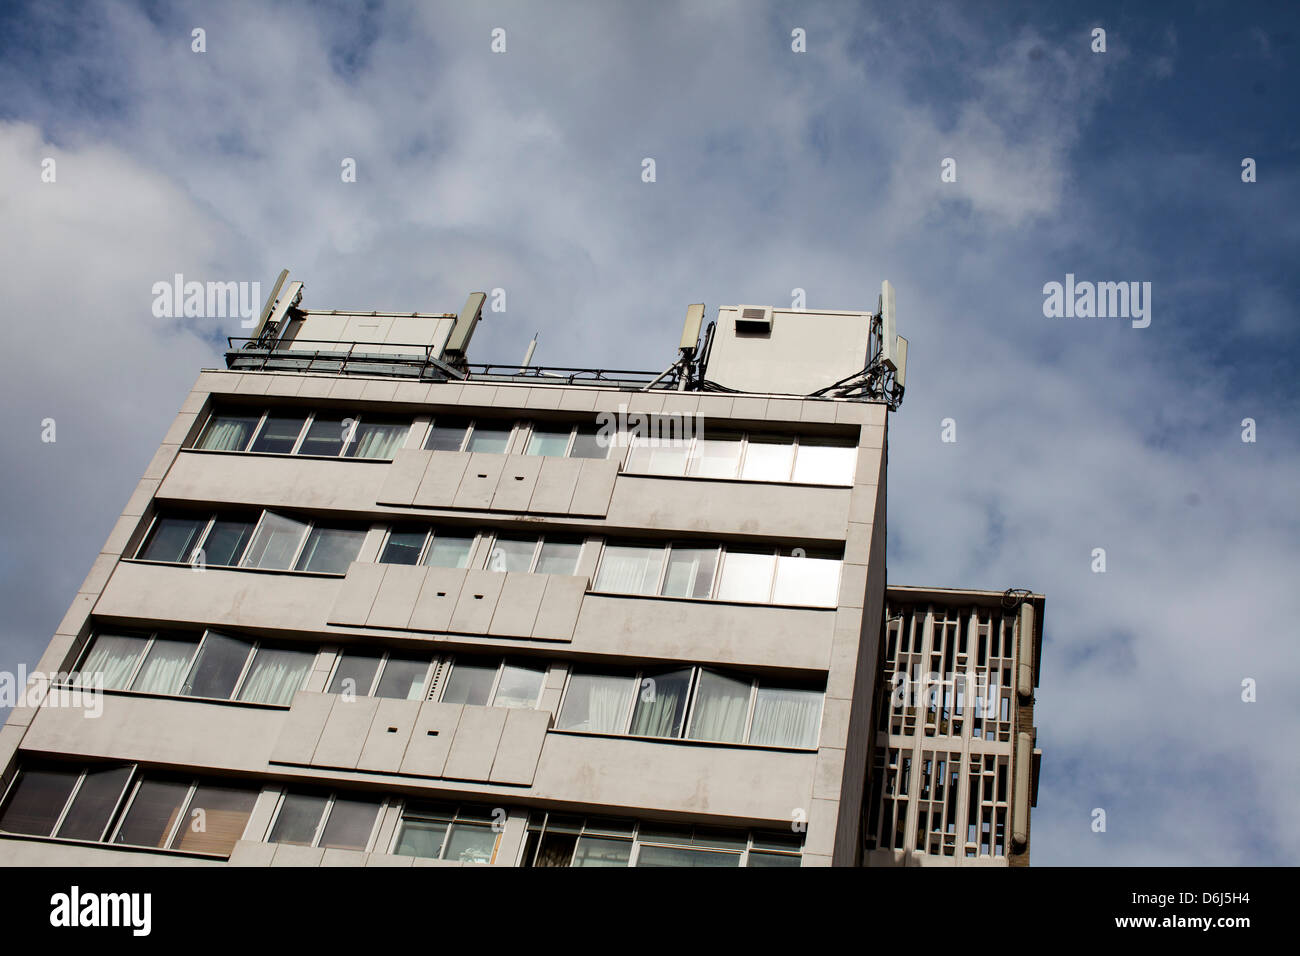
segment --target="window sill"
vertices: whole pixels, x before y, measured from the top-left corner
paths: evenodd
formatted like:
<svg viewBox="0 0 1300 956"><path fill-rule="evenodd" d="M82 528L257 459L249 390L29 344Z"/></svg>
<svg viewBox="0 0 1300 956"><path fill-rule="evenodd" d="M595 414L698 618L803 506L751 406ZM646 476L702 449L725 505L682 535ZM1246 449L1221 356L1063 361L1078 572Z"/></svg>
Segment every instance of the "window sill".
<svg viewBox="0 0 1300 956"><path fill-rule="evenodd" d="M279 453L239 451L216 449L203 449L190 447L181 451L204 455L235 456L264 458L299 459L321 461L347 461L391 464L394 459L390 458L374 458L362 457L313 455L289 453Z"/></svg>
<svg viewBox="0 0 1300 956"><path fill-rule="evenodd" d="M852 481L844 483L807 482L764 480L760 479L731 478L690 475L666 474L630 471L623 469L619 476L639 478L713 482L748 485L762 485L774 487L793 487L851 489L855 486Z"/></svg>
<svg viewBox="0 0 1300 956"><path fill-rule="evenodd" d="M304 571L289 569L279 569L216 565L203 565L202 568L188 563L168 562L139 558L121 558L122 563L190 569L196 573L205 573L211 571L231 571L264 574L281 574L308 577L340 579L346 577L346 572L328 572Z"/></svg>
<svg viewBox="0 0 1300 956"><path fill-rule="evenodd" d="M189 702L190 701L276 711L287 711L291 709L292 704L274 704L225 698L210 698L197 696L176 694L165 694L127 689L96 688L92 685L63 683L51 685L51 690L58 689L74 690L83 693L94 692L116 696Z"/></svg>
<svg viewBox="0 0 1300 956"><path fill-rule="evenodd" d="M768 752L797 753L814 754L818 752L818 747L791 747L707 740L695 738L670 738L565 729L550 728L547 733L583 737L590 737L623 740L629 740L676 745L681 744L713 748L727 748Z"/></svg>
<svg viewBox="0 0 1300 956"><path fill-rule="evenodd" d="M789 608L802 610L835 611L839 605L817 605L735 601L710 598L698 598L622 592L612 592L590 589L586 594L607 597L628 598L726 606L749 607Z"/></svg>
<svg viewBox="0 0 1300 956"><path fill-rule="evenodd" d="M149 853L164 854L169 856L217 861L225 861L229 859L229 854L220 854L164 848L112 843L100 841L89 841L0 831L0 840L21 840L80 847L140 853Z"/></svg>

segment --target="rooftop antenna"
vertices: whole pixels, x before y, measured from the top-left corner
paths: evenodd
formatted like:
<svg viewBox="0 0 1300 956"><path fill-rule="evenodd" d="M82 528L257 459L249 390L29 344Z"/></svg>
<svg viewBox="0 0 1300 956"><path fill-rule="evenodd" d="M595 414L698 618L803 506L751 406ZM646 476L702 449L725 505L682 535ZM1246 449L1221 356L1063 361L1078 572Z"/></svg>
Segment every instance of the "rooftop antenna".
<svg viewBox="0 0 1300 956"><path fill-rule="evenodd" d="M648 384L642 387L641 391L649 391L661 380L673 373L677 373L676 389L684 392L690 383L691 366L698 350L700 333L706 307L703 303L688 305L679 350L679 355L672 365Z"/></svg>
<svg viewBox="0 0 1300 956"><path fill-rule="evenodd" d="M529 367L537 345L540 332L536 332L530 343L526 351L520 370L522 372Z"/></svg>

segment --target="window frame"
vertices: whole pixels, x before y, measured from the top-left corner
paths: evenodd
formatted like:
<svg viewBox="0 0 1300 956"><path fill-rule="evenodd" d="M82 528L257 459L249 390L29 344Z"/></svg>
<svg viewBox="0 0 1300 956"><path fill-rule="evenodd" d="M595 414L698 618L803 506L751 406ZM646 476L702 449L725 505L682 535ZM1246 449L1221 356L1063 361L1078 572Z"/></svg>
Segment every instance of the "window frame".
<svg viewBox="0 0 1300 956"><path fill-rule="evenodd" d="M777 832L752 828L735 828L690 824L692 843L643 838L643 827L656 825L654 821L581 814L554 813L550 811L535 811L528 814L525 821L524 834L514 865L520 868L534 868L547 833L550 829L550 816L581 818L575 831L564 828L562 823L551 832L572 833L574 837L573 851L565 867L571 867L580 842L585 838L625 841L629 847L627 868L637 868L642 846L663 847L671 849L685 849L737 857L737 868L747 868L752 856L796 859L801 867L804 854L804 841L800 841L797 849L776 849L765 844L763 835ZM744 846L740 850L695 845L696 834L700 829L730 831L744 838ZM599 825L605 820L631 825L627 833ZM537 835L530 860L529 851L532 834Z"/></svg>
<svg viewBox="0 0 1300 956"><path fill-rule="evenodd" d="M305 846L315 849L339 849L348 852L358 852L352 848L320 847L319 842L323 836L336 802L340 795L346 798L364 798L369 791L318 790L306 789L296 790L291 787L282 787L278 795L262 841L270 845L301 846L303 844L274 842L271 837L286 801L291 795L318 796L323 792L327 800L316 823L311 842ZM391 802L388 796L380 796L376 802L376 812L365 845L359 852L372 853L386 809Z"/></svg>
<svg viewBox="0 0 1300 956"><path fill-rule="evenodd" d="M719 597L729 549L728 542L711 543L689 539L672 539L658 545L649 545L617 539L603 538L600 544L600 551L592 578L591 593L730 603L764 606L833 608L838 606L838 586L842 579L844 558L815 558L819 560L832 560L838 563L836 579L836 595L834 604L794 604L774 601L781 558L795 557L789 553L792 549L779 546L737 548L737 553L770 553L772 558L771 572L767 580L766 597L763 601L745 601ZM640 592L603 590L598 585L607 550L611 547L633 547L659 551L661 555L655 590L651 595ZM672 549L676 547L693 550L716 549L716 561L708 595L701 597L670 595L663 593L671 562Z"/></svg>
<svg viewBox="0 0 1300 956"><path fill-rule="evenodd" d="M570 576L576 576L587 542L586 536L561 534L553 535L538 532L527 570L512 572L515 573L540 573L536 570L540 561L542 550L549 537L553 543L575 543L569 538L575 538L578 546L578 552L574 561L574 571ZM488 542L479 570L487 570L496 573L512 573L505 570L497 571L489 566L498 541L503 537L510 538L534 538L533 533L525 531L521 533L492 531L481 536Z"/></svg>
<svg viewBox="0 0 1300 956"><path fill-rule="evenodd" d="M807 752L818 749L825 712L826 688L821 689L822 701L812 743L807 748L751 743L759 690L764 679L759 675L708 667L697 664L665 662L661 667L640 667L624 670L617 668L604 669L570 666L567 670L560 698L555 709L555 724L549 732L601 736L628 737L633 739L659 741L679 741L714 745L751 747L756 749ZM629 704L621 720L622 731L594 731L558 727L567 702L573 677L578 673L612 677L633 675L633 690ZM748 680L749 685L743 740L735 741L690 736L697 716L699 695L703 676L706 671L734 680ZM644 680L655 673L688 669L691 673L679 733L673 737L630 733ZM786 682L771 679L765 686L780 689L803 689L798 681Z"/></svg>
<svg viewBox="0 0 1300 956"><path fill-rule="evenodd" d="M636 458L640 449L654 447L642 444L648 439L640 433L632 434L623 471L628 474L663 478L687 478L705 480L797 485L819 487L852 488L856 479L856 461L846 481L833 483L800 481L794 478L798 465L800 447L805 439L810 445L830 444L836 447L844 447L856 451L858 447L850 437L809 435L803 436L796 433L774 432L756 432L741 428L724 428L724 431L740 434L735 474L729 477L690 474L691 464L697 460L697 452L700 440L711 440L707 436L695 435L683 442L685 448L681 471L669 473L649 471L635 466ZM756 444L785 444L788 437L791 451L789 467L784 478L743 478L752 436L757 438Z"/></svg>
<svg viewBox="0 0 1300 956"><path fill-rule="evenodd" d="M304 421L288 452L256 452L250 450L259 438L272 414L291 414L297 406L261 406L257 421L241 449L213 449L199 448L198 444L216 419L223 414L237 414L238 406L214 406L209 412L202 427L187 450L227 454L246 454L328 460L347 458L352 460L390 462L393 458L357 458L348 452L354 446L358 428L371 417L381 422L386 418L402 419L401 414L376 412L371 415L363 410L352 413L346 410L307 408ZM340 415L345 419L353 419L346 438L336 455L303 454L302 448L307 436L320 414ZM413 418L406 421L407 434L394 452L408 446ZM254 414L250 406L249 417Z"/></svg>
<svg viewBox="0 0 1300 956"><path fill-rule="evenodd" d="M519 661L532 661L536 659L512 655L464 655L455 654L442 657L440 663L446 670L441 674L438 690L438 702L442 702L458 660L462 663L469 665L479 662L496 661L495 671L487 696L487 702L480 706L497 707L496 699L506 667ZM537 710L545 687L546 677L550 669L551 661L541 661L542 680L534 703L528 708L511 707L507 709L522 710ZM429 691L426 686L426 698Z"/></svg>
<svg viewBox="0 0 1300 956"><path fill-rule="evenodd" d="M479 807L483 807L488 816L492 815L487 805L456 802L451 813L440 815L434 812L423 812L411 809L412 804L420 802L404 798L397 807L397 819L386 852L390 855L408 856L396 853L403 835L403 826L409 812L413 820L445 822L447 826L437 858L411 855L411 859L436 859L445 862L449 843L455 827L459 823L482 826L482 817L471 817L461 821L462 812L473 812ZM488 860L474 865L491 865L496 861L505 829L497 830L494 824L487 824L494 835L493 849ZM507 808L507 822L510 818L510 812ZM437 803L441 801L432 800L426 802Z"/></svg>
<svg viewBox="0 0 1300 956"><path fill-rule="evenodd" d="M384 647L379 652L380 662L366 692L362 692L359 687L356 696L360 698L373 698L382 680L390 659L394 656L394 648ZM447 657L435 654L430 656L421 687L421 692L419 698L406 698L421 701L427 700L433 675L437 673L437 669ZM325 684L326 692L336 696L343 696L330 690L338 670L347 654L348 648L344 647L337 653L328 673ZM419 655L408 655L398 651L397 655L403 657ZM395 698L374 698L378 699L397 699Z"/></svg>
<svg viewBox="0 0 1300 956"><path fill-rule="evenodd" d="M238 562L234 564L211 565L211 567L226 570L247 570L260 572L287 573L343 577L347 572L301 570L295 567L314 531L319 529L358 530L363 533L362 546L370 527L346 521L337 524L322 520L315 516L299 517L285 511L265 508L260 510L253 522L249 535L240 552ZM270 514L306 525L285 568L264 568L247 564L248 550L262 529ZM158 559L143 557L143 552L150 543L159 521L166 518L185 517L185 512L159 512L154 514L144 535L130 560L176 567L186 566L196 569L209 567L205 559L201 565L194 562L195 555L204 551L210 535L217 521L237 519L238 512L226 513L218 512L202 512L206 519L195 516L194 520L206 520L203 529L184 561L163 561Z"/></svg>
<svg viewBox="0 0 1300 956"><path fill-rule="evenodd" d="M424 527L423 531L424 537L413 565L398 565L396 566L444 568L440 565L427 565L426 562L439 530L458 537L467 537L471 539L464 569L449 569L453 570L472 570L475 549L485 536L484 532L472 531L467 535L457 533L454 526L433 525ZM375 563L382 564L395 564L395 562L386 562L382 560L394 531L402 531L400 525L388 524L384 529L384 534ZM408 528L413 531L417 528L412 525Z"/></svg>

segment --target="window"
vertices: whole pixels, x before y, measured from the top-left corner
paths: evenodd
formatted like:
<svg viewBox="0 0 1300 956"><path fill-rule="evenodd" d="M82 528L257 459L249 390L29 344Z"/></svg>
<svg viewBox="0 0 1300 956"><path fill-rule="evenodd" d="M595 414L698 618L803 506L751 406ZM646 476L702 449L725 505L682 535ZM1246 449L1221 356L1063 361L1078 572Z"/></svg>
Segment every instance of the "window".
<svg viewBox="0 0 1300 956"><path fill-rule="evenodd" d="M196 517L163 515L156 519L138 553L137 558L161 562L232 567L239 564L257 523L255 519L230 516L219 517L210 515Z"/></svg>
<svg viewBox="0 0 1300 956"><path fill-rule="evenodd" d="M582 539L551 536L497 535L494 541L486 562L487 570L506 572L527 572L572 575L576 572L582 546Z"/></svg>
<svg viewBox="0 0 1300 956"><path fill-rule="evenodd" d="M619 673L575 669L570 676L554 729L633 736L695 739L715 742L798 749L816 749L819 734L824 692L823 687L809 683L792 683L717 672L704 668L681 668Z"/></svg>
<svg viewBox="0 0 1300 956"><path fill-rule="evenodd" d="M546 671L546 665L522 660L479 659L458 656L451 663L440 698L442 702L486 706L532 708L537 705Z"/></svg>
<svg viewBox="0 0 1300 956"><path fill-rule="evenodd" d="M366 531L362 527L325 525L267 511L259 519L211 515L199 517L158 516L135 557L140 559L171 563L188 563L195 566L240 567L273 570L292 570L343 575L360 550Z"/></svg>
<svg viewBox="0 0 1300 956"><path fill-rule="evenodd" d="M193 447L197 449L254 453L390 460L397 449L402 447L411 424L411 419L354 412L279 410L272 409L246 413L219 410L211 416Z"/></svg>
<svg viewBox="0 0 1300 956"><path fill-rule="evenodd" d="M852 485L858 449L852 439L800 437L710 430L693 438L670 439L635 436L625 470L632 473L773 482L788 482L829 485Z"/></svg>
<svg viewBox="0 0 1300 956"><path fill-rule="evenodd" d="M422 564L431 567L466 568L477 535L458 533L451 530L418 528L406 526L400 526L391 529L380 556L380 563L412 565Z"/></svg>
<svg viewBox="0 0 1300 956"><path fill-rule="evenodd" d="M79 667L73 676L73 684L98 684L108 690L128 690L165 695L177 695L199 642L195 635L159 633L143 634L100 633L90 643Z"/></svg>
<svg viewBox="0 0 1300 956"><path fill-rule="evenodd" d="M837 606L841 559L826 551L811 552L800 549L751 548L686 542L663 545L608 543L604 546L594 584L595 591L755 603L768 603L826 607Z"/></svg>
<svg viewBox="0 0 1300 956"><path fill-rule="evenodd" d="M86 767L33 766L21 769L0 819L0 830L65 839L180 850L227 856L242 835L258 791L242 786L185 778L139 774L133 765L104 765Z"/></svg>
<svg viewBox="0 0 1300 956"><path fill-rule="evenodd" d="M100 633L92 640L72 681L82 685L101 682L104 689L133 691L170 696L187 696L288 706L295 692L301 687L315 659L317 650L269 645L208 630L200 639L191 635L162 633L140 634Z"/></svg>
<svg viewBox="0 0 1300 956"><path fill-rule="evenodd" d="M326 848L366 850L369 846L381 806L381 799L361 795L331 794L289 791L282 798L267 842Z"/></svg>
<svg viewBox="0 0 1300 956"><path fill-rule="evenodd" d="M802 835L696 826L641 823L631 820L543 813L530 815L520 866L526 867L661 866L711 866L716 867L801 866Z"/></svg>
<svg viewBox="0 0 1300 956"><path fill-rule="evenodd" d="M476 419L452 415L436 417L424 445L426 450L462 451L502 454L512 451L526 455L599 459L607 459L614 440L593 422L575 424L557 423L514 423L499 419ZM517 429L520 435L519 441L511 443Z"/></svg>
<svg viewBox="0 0 1300 956"><path fill-rule="evenodd" d="M529 438L525 448L525 454L531 455L593 459L607 459L614 438L594 424L581 424L575 425L563 424L535 423L530 426Z"/></svg>
<svg viewBox="0 0 1300 956"><path fill-rule="evenodd" d="M487 807L461 806L430 802L409 802L404 806L391 853L398 855L458 861L468 863L491 863L499 840L499 829L492 809Z"/></svg>
<svg viewBox="0 0 1300 956"><path fill-rule="evenodd" d="M423 699L432 660L428 657L390 653L371 653L350 650L340 655L328 689L328 693L352 696L363 696L407 700Z"/></svg>

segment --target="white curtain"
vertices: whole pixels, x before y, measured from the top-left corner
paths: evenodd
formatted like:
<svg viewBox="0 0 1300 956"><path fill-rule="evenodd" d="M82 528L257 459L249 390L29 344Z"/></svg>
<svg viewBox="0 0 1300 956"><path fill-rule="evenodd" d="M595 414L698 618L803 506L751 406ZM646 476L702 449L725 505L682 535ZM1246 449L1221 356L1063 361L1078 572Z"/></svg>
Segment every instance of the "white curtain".
<svg viewBox="0 0 1300 956"><path fill-rule="evenodd" d="M209 450L242 451L246 444L253 424L246 420L226 420L216 419L207 429L197 446L201 449Z"/></svg>
<svg viewBox="0 0 1300 956"><path fill-rule="evenodd" d="M558 725L560 729L582 730L601 733L620 733L624 731L626 716L634 686L633 678L613 675L587 674L575 674L571 679Z"/></svg>
<svg viewBox="0 0 1300 956"><path fill-rule="evenodd" d="M689 736L698 739L737 742L743 741L751 688L750 682L738 680L706 671L702 675L694 709Z"/></svg>
<svg viewBox="0 0 1300 956"><path fill-rule="evenodd" d="M258 652L238 698L245 701L288 706L292 701L293 695L301 686L314 657L311 653L295 650L262 648Z"/></svg>
<svg viewBox="0 0 1300 956"><path fill-rule="evenodd" d="M679 708L688 690L691 674L690 670L648 676L653 682L653 698L646 700L648 688L644 684L636 690L641 696L638 700L630 732L635 735L663 737L676 737L680 734L679 717Z"/></svg>
<svg viewBox="0 0 1300 956"><path fill-rule="evenodd" d="M76 683L82 685L94 685L101 682L104 689L125 689L127 681L147 642L146 638L105 634L97 637L77 676Z"/></svg>
<svg viewBox="0 0 1300 956"><path fill-rule="evenodd" d="M823 694L817 690L759 687L750 737L750 743L771 746L800 747L811 748L817 745L816 737L822 708Z"/></svg>
<svg viewBox="0 0 1300 956"><path fill-rule="evenodd" d="M196 646L196 642L165 639L156 639L143 665L132 686L133 690L152 693L171 695L178 693Z"/></svg>
<svg viewBox="0 0 1300 956"><path fill-rule="evenodd" d="M351 457L373 459L391 459L395 451L401 447L404 438L409 431L409 425L393 424L362 424L358 428L358 436L354 447L350 454Z"/></svg>
<svg viewBox="0 0 1300 956"><path fill-rule="evenodd" d="M631 546L606 546L597 580L596 589L613 593L654 594L664 553L663 548L651 548Z"/></svg>

